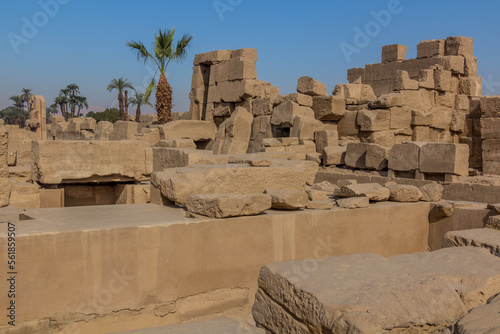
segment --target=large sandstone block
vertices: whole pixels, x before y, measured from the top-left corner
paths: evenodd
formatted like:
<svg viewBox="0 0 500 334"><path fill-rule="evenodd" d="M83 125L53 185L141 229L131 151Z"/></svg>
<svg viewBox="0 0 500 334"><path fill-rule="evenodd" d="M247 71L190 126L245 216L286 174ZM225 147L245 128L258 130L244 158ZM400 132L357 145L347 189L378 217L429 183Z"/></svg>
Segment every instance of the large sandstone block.
<svg viewBox="0 0 500 334"><path fill-rule="evenodd" d="M395 91L406 90L418 90L419 88L419 84L417 80L411 80L409 76L407 71L398 70L395 74L394 81L394 89Z"/></svg>
<svg viewBox="0 0 500 334"><path fill-rule="evenodd" d="M294 120L293 126L290 131L290 136L298 138L300 140L314 140L314 136L315 132L321 130L323 127L323 123L314 118L305 116L297 116Z"/></svg>
<svg viewBox="0 0 500 334"><path fill-rule="evenodd" d="M308 195L303 191L282 190L266 189L266 194L270 195L272 199L272 208L280 210L296 210L304 208L307 204L308 200Z"/></svg>
<svg viewBox="0 0 500 334"><path fill-rule="evenodd" d="M389 130L390 128L391 120L390 111L382 109L376 110L362 110L358 112L357 121L361 131L374 131Z"/></svg>
<svg viewBox="0 0 500 334"><path fill-rule="evenodd" d="M348 166L353 168L366 169L366 152L368 144L364 143L349 143L347 146L345 156L345 164Z"/></svg>
<svg viewBox="0 0 500 334"><path fill-rule="evenodd" d="M434 75L434 70L430 69L426 69L421 71L420 72L418 82L420 88L433 89L435 88Z"/></svg>
<svg viewBox="0 0 500 334"><path fill-rule="evenodd" d="M36 184L30 183L16 182L11 183L10 205L12 206L21 209L36 208L40 208L40 197L39 186Z"/></svg>
<svg viewBox="0 0 500 334"><path fill-rule="evenodd" d="M494 117L492 118L500 117L500 96L482 96L480 99L480 105L481 117L490 118Z"/></svg>
<svg viewBox="0 0 500 334"><path fill-rule="evenodd" d="M376 170L384 170L388 168L389 147L385 147L375 144L368 144L366 147L366 153L365 162L366 168Z"/></svg>
<svg viewBox="0 0 500 334"><path fill-rule="evenodd" d="M382 47L382 63L398 61L402 61L406 59L407 46L405 45L397 44L394 44L390 45L386 45Z"/></svg>
<svg viewBox="0 0 500 334"><path fill-rule="evenodd" d="M313 106L313 100L312 96L307 95L298 93L291 93L293 94L281 95L275 100L276 104L280 104L285 102L290 101L294 102L302 106L311 107Z"/></svg>
<svg viewBox="0 0 500 334"><path fill-rule="evenodd" d="M364 183L362 184L354 184L341 187L336 194L337 196L350 198L351 197L360 197L364 196L368 197L371 201L375 201L379 202L388 200L390 196L390 192L388 188L384 187L377 183Z"/></svg>
<svg viewBox="0 0 500 334"><path fill-rule="evenodd" d="M110 135L109 140L130 140L138 131L138 124L137 122L125 121L118 121L113 124L113 131ZM70 125L71 127L71 122Z"/></svg>
<svg viewBox="0 0 500 334"><path fill-rule="evenodd" d="M332 257L314 262L313 270L302 271L296 268L305 268L304 261L283 262L268 264L262 267L259 276L259 288L252 311L257 324L271 333L321 333L326 327L330 333L381 333L386 332L419 333L439 332L465 315L472 308L483 304L498 292L500 277L498 269L498 258L481 249L473 247L454 247L431 252L400 255L387 258L372 254L362 254Z"/></svg>
<svg viewBox="0 0 500 334"><path fill-rule="evenodd" d="M441 70L434 70L434 72L433 76L435 85L435 89L439 91L451 91L451 83L452 73L451 71Z"/></svg>
<svg viewBox="0 0 500 334"><path fill-rule="evenodd" d="M390 195L389 200L399 202L416 202L420 200L423 196L422 192L417 187L412 185L395 184L393 185L389 185L386 187L390 190Z"/></svg>
<svg viewBox="0 0 500 334"><path fill-rule="evenodd" d="M217 131L217 128L214 122L208 121L186 120L178 120L159 125L160 135L160 139L188 138L189 138L195 141L202 141L213 140Z"/></svg>
<svg viewBox="0 0 500 334"><path fill-rule="evenodd" d="M330 146L337 146L339 141L338 132L339 131L333 130L318 130L320 131L315 131L314 138L316 148L316 152L321 153L322 153L324 148Z"/></svg>
<svg viewBox="0 0 500 334"><path fill-rule="evenodd" d="M463 94L472 97L480 97L482 94L482 81L481 77L474 77L470 78L464 77L465 78L460 78L459 85L459 94Z"/></svg>
<svg viewBox="0 0 500 334"><path fill-rule="evenodd" d="M271 196L264 194L198 194L188 197L186 204L187 210L190 212L213 218L223 218L255 215L259 214L271 208Z"/></svg>
<svg viewBox="0 0 500 334"><path fill-rule="evenodd" d="M164 147L152 147L153 155L153 171L161 171L167 168L183 167L194 164L207 164L205 165L217 164L217 162L211 151L191 149L184 149Z"/></svg>
<svg viewBox="0 0 500 334"><path fill-rule="evenodd" d="M327 95L327 92L326 85L310 77L306 76L305 76L298 79L297 92L300 93L308 95L313 96Z"/></svg>
<svg viewBox="0 0 500 334"><path fill-rule="evenodd" d="M327 166L332 165L344 165L345 163L346 146L328 146L323 149L322 153L323 165Z"/></svg>
<svg viewBox="0 0 500 334"><path fill-rule="evenodd" d="M255 80L257 79L257 71L255 63L256 62L249 59L243 58L232 58L219 63L221 64L216 65L215 80L218 83L224 81L242 80L246 79Z"/></svg>
<svg viewBox="0 0 500 334"><path fill-rule="evenodd" d="M314 118L315 114L311 108L302 106L290 100L279 104L273 111L271 119L271 123L274 125L284 127L292 127L294 120L296 116L305 116Z"/></svg>
<svg viewBox="0 0 500 334"><path fill-rule="evenodd" d="M84 183L91 182L108 182L139 181L147 179L152 172L153 166L152 150L147 143L139 141L32 141L32 180L44 184Z"/></svg>
<svg viewBox="0 0 500 334"><path fill-rule="evenodd" d="M345 114L346 110L346 106L345 101L343 97L335 96L314 96L312 109L314 110L315 118L319 120L330 120L335 121L341 119Z"/></svg>
<svg viewBox="0 0 500 334"><path fill-rule="evenodd" d="M346 98L360 100L364 101L369 100L375 100L376 97L371 86L366 84L337 84L334 89L331 95L340 96Z"/></svg>
<svg viewBox="0 0 500 334"><path fill-rule="evenodd" d="M445 40L425 40L417 44L417 58L424 58L437 57L444 56L445 50Z"/></svg>
<svg viewBox="0 0 500 334"><path fill-rule="evenodd" d="M109 140L112 135L113 131L113 123L106 121L101 121L97 123L95 139L98 140Z"/></svg>
<svg viewBox="0 0 500 334"><path fill-rule="evenodd" d="M487 175L500 175L500 139L487 139L482 141L481 147L482 151L482 161L483 173Z"/></svg>
<svg viewBox="0 0 500 334"><path fill-rule="evenodd" d="M419 168L421 172L428 173L442 173L468 176L469 149L468 145L464 144L432 143L427 143L420 148Z"/></svg>
<svg viewBox="0 0 500 334"><path fill-rule="evenodd" d="M450 55L473 56L473 39L468 37L456 36L458 37L447 37L445 44L445 55Z"/></svg>
<svg viewBox="0 0 500 334"><path fill-rule="evenodd" d="M412 115L412 111L410 108L404 107L391 107L390 109L389 107L390 113L390 128L393 129L409 129L411 126Z"/></svg>
<svg viewBox="0 0 500 334"><path fill-rule="evenodd" d="M482 139L500 139L500 118L481 118L480 123L481 121L481 135Z"/></svg>
<svg viewBox="0 0 500 334"><path fill-rule="evenodd" d="M343 118L338 122L337 129L339 134L339 138L344 137L356 137L358 136L359 128L360 128L357 122L357 119L358 111L351 111L347 110Z"/></svg>
<svg viewBox="0 0 500 334"><path fill-rule="evenodd" d="M420 148L426 143L418 142L406 142L408 143L397 144L392 147L389 152L388 164L388 168L392 170L401 171L411 171L419 169L419 164Z"/></svg>
<svg viewBox="0 0 500 334"><path fill-rule="evenodd" d="M219 90L221 100L225 102L240 102L245 99L261 97L263 93L263 82L259 80L248 80L244 80L224 81L219 83L217 86Z"/></svg>
<svg viewBox="0 0 500 334"><path fill-rule="evenodd" d="M470 246L479 247L487 249L490 253L500 258L500 231L489 228L481 228L479 229L474 229L454 231L447 232L444 237L442 244L443 248L448 247L457 247Z"/></svg>
<svg viewBox="0 0 500 334"><path fill-rule="evenodd" d="M151 185L160 190L165 197L179 205L184 206L188 197L197 194L252 194L263 193L266 189L289 190L304 191L306 184L313 184L318 167L317 163L312 161L282 160L273 160L272 165L268 167L252 167L247 164L243 165L232 164L226 165L193 165L181 168L174 168L159 172L154 172L151 177Z"/></svg>
<svg viewBox="0 0 500 334"><path fill-rule="evenodd" d="M213 147L213 154L241 154L246 153L249 145L249 142L252 129L253 117L247 110L242 107L237 107L231 117L223 122L219 127Z"/></svg>
<svg viewBox="0 0 500 334"><path fill-rule="evenodd" d="M230 59L232 51L234 50L215 50L217 51L205 52L207 53L196 54L194 60L193 64L194 66L203 65L211 65L213 64L222 62L222 61Z"/></svg>

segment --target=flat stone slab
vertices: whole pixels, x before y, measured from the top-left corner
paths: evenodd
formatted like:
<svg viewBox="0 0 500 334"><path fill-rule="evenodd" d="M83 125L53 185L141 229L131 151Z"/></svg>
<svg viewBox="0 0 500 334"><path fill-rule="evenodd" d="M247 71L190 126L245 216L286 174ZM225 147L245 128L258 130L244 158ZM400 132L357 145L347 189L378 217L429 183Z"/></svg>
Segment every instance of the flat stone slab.
<svg viewBox="0 0 500 334"><path fill-rule="evenodd" d="M500 294L488 301L486 305L479 306L473 309L464 317L453 326L454 331L451 333L468 334L500 334Z"/></svg>
<svg viewBox="0 0 500 334"><path fill-rule="evenodd" d="M199 194L188 197L187 204L187 210L190 212L213 218L223 218L255 215L259 214L271 208L271 196L264 194Z"/></svg>
<svg viewBox="0 0 500 334"><path fill-rule="evenodd" d="M231 319L226 318L216 319L217 320L204 321L154 328L133 330L133 331L110 333L111 334L185 334L236 334L240 333L251 334L266 334L265 330Z"/></svg>
<svg viewBox="0 0 500 334"><path fill-rule="evenodd" d="M442 246L447 247L472 246L485 248L490 251L494 255L500 257L500 230L496 230L488 228L482 228L480 229L474 229L455 231L451 231L445 234Z"/></svg>
<svg viewBox="0 0 500 334"><path fill-rule="evenodd" d="M490 254L487 250L474 247L454 247L432 252L407 254L386 258L372 254L360 254L327 258L323 260L310 260L274 263L262 267L259 278L259 288L253 308L253 314L258 326L264 328L270 333L373 333L397 329L402 332L425 333L442 330L467 314L468 310L483 304L500 290L500 259Z"/></svg>

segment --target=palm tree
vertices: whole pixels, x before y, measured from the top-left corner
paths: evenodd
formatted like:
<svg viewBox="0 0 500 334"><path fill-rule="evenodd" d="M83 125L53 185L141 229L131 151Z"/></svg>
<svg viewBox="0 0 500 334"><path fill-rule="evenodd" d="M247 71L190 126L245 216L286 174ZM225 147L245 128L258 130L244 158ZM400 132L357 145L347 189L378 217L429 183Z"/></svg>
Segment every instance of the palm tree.
<svg viewBox="0 0 500 334"><path fill-rule="evenodd" d="M84 107L88 109L89 105L88 106L87 98L82 96L78 96L76 97L77 101L78 111L77 117L80 117L81 109Z"/></svg>
<svg viewBox="0 0 500 334"><path fill-rule="evenodd" d="M13 96L12 96L8 99L14 102L13 105L17 107L22 108L24 107L25 100L24 100L23 96L15 95Z"/></svg>
<svg viewBox="0 0 500 334"><path fill-rule="evenodd" d="M31 95L31 89L29 89L23 88L22 91L23 94L21 96L24 100L27 106L27 110L29 113L31 108L30 104Z"/></svg>
<svg viewBox="0 0 500 334"><path fill-rule="evenodd" d="M132 84L122 77L118 79L113 79L110 83L107 88L107 90L111 92L114 89L118 90L119 93L118 96L120 115L121 120L126 120L125 116L124 105L124 97L122 91L126 88L134 89L132 85Z"/></svg>
<svg viewBox="0 0 500 334"><path fill-rule="evenodd" d="M139 93L135 92L135 96L130 99L129 101L131 105L135 105L137 106L136 111L136 122L140 122L141 108L142 105L147 105L152 106L150 102L149 101L149 96L146 100L146 95L143 93Z"/></svg>
<svg viewBox="0 0 500 334"><path fill-rule="evenodd" d="M65 90L66 91L69 98L69 102L68 103L71 110L71 118L75 117L75 111L77 104L78 106L78 101L77 97L80 93L79 88L79 86L73 83L67 86Z"/></svg>
<svg viewBox="0 0 500 334"><path fill-rule="evenodd" d="M167 80L165 72L168 65L171 61L179 62L183 60L187 57L187 50L193 37L188 34L184 34L182 38L175 45L173 41L175 29L171 29L167 31L160 30L155 36L154 45L154 53L149 52L142 42L138 41L127 42L127 46L137 51L137 59L145 62L150 61L155 63L160 74L159 80L156 89L156 109L158 116L158 121L160 125L171 121L172 97L172 89ZM155 75L145 91L146 99L149 100L150 95L156 84L155 81L156 72Z"/></svg>
<svg viewBox="0 0 500 334"><path fill-rule="evenodd" d="M67 120L68 118L67 111L67 107L69 100L67 96L65 95L63 90L62 89L60 93L54 100L54 104L58 105L60 107L62 116Z"/></svg>

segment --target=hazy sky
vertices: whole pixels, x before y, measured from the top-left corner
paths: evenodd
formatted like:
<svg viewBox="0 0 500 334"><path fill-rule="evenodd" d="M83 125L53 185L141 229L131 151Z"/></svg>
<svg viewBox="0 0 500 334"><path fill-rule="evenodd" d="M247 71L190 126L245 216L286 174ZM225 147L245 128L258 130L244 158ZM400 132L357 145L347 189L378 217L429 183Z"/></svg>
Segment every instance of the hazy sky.
<svg viewBox="0 0 500 334"><path fill-rule="evenodd" d="M408 45L408 58L416 57L416 45L420 40L445 38L449 36L468 36L474 38L475 55L478 59L479 75L483 76L483 95L500 94L500 2L494 0L477 2L453 0L432 1L428 0L301 1L289 0L177 0L0 0L0 109L10 105L9 96L20 94L21 88L31 88L34 93L43 95L49 106L60 89L71 83L79 84L82 95L87 97L90 105L105 108L117 105L117 92L110 93L105 89L112 78L125 77L141 90L150 82L152 68L137 62L135 54L124 45L127 41L140 39L147 47L151 44L156 30L176 27L178 38L185 32L194 36L188 58L183 64L170 64L166 74L174 92L174 111L189 110L189 94L194 54L219 49L257 48L259 55L258 78L280 87L282 94L295 92L298 77L308 75L326 83L330 93L336 84L346 82L346 72L348 68L380 62L382 45L398 43Z"/></svg>

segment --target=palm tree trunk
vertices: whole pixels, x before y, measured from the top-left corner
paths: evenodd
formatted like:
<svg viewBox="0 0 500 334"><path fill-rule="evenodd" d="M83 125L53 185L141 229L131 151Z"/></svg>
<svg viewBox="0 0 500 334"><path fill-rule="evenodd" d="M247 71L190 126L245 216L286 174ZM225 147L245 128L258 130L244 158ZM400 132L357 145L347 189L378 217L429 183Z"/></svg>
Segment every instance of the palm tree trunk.
<svg viewBox="0 0 500 334"><path fill-rule="evenodd" d="M136 114L136 122L140 122L141 110L140 106L141 108L141 105L139 104L137 105Z"/></svg>
<svg viewBox="0 0 500 334"><path fill-rule="evenodd" d="M125 120L124 113L124 105L123 98L124 100L121 90L119 92L118 98L119 104L120 118L123 122Z"/></svg>
<svg viewBox="0 0 500 334"><path fill-rule="evenodd" d="M125 110L124 112L125 120L126 121L128 121L128 90L125 90L124 106Z"/></svg>
<svg viewBox="0 0 500 334"><path fill-rule="evenodd" d="M158 123L163 124L167 123L171 121L172 99L172 89L166 78L165 72L162 72L159 79L156 92L156 109L158 116Z"/></svg>

